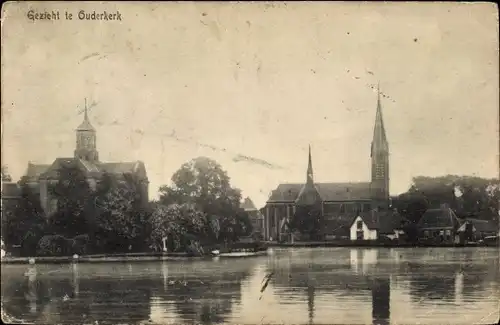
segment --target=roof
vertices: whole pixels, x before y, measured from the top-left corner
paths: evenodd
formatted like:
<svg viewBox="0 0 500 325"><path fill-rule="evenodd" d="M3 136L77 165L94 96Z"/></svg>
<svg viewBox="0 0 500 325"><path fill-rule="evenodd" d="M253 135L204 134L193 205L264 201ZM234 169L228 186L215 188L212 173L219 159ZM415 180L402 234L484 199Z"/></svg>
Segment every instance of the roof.
<svg viewBox="0 0 500 325"><path fill-rule="evenodd" d="M381 212L374 211L366 212L359 213L354 217L349 225L351 228L358 215L370 230L378 230L382 234L390 234L394 232L394 230L402 228L402 223L403 217L398 213L394 211L385 211Z"/></svg>
<svg viewBox="0 0 500 325"><path fill-rule="evenodd" d="M18 197L21 195L21 191L17 183L11 182L2 182L2 192L1 190L2 199L10 198L14 197Z"/></svg>
<svg viewBox="0 0 500 325"><path fill-rule="evenodd" d="M447 208L443 208L441 209L428 209L423 215L419 221L417 225L420 228L441 228L456 227L460 225L460 222L455 214L451 209Z"/></svg>
<svg viewBox="0 0 500 325"><path fill-rule="evenodd" d="M48 168L52 165L48 164L38 164L28 163L28 166L25 177L26 176L29 178L37 178L42 174L48 170Z"/></svg>
<svg viewBox="0 0 500 325"><path fill-rule="evenodd" d="M246 211L257 210L252 200L248 197L247 196L241 204L240 207Z"/></svg>
<svg viewBox="0 0 500 325"><path fill-rule="evenodd" d="M88 108L85 108L84 115L84 119L82 123L78 126L76 130L79 131L95 131L95 129L91 124L88 118L87 109Z"/></svg>
<svg viewBox="0 0 500 325"><path fill-rule="evenodd" d="M56 158L51 165L39 165L29 164L26 177L27 176L32 179L58 179L58 170L66 164L76 163L79 168L86 173L87 176L99 177L104 172L112 174L134 173L140 175L142 179L147 179L144 163L140 161L130 162L104 163L97 163L76 158L70 157L72 158Z"/></svg>
<svg viewBox="0 0 500 325"><path fill-rule="evenodd" d="M325 220L325 234L340 235L347 235L349 234L349 230L352 223L355 218L354 216L339 216Z"/></svg>
<svg viewBox="0 0 500 325"><path fill-rule="evenodd" d="M477 230L475 231L484 232L493 232L497 231L498 227L492 222L488 220L484 220L472 218L467 218L464 223L464 224L468 222L472 223L474 228Z"/></svg>
<svg viewBox="0 0 500 325"><path fill-rule="evenodd" d="M370 200L370 182L360 182L358 183L316 183L315 185L321 197L325 201L340 201L363 200ZM296 183L280 184L271 194L268 202L280 202L285 201L294 202L297 198L304 184Z"/></svg>
<svg viewBox="0 0 500 325"><path fill-rule="evenodd" d="M375 229L379 229L378 215L373 211L369 211L371 212L365 212L358 214L359 218L360 216L361 218L368 228L369 229L373 230ZM357 217L353 220L353 222L355 221Z"/></svg>

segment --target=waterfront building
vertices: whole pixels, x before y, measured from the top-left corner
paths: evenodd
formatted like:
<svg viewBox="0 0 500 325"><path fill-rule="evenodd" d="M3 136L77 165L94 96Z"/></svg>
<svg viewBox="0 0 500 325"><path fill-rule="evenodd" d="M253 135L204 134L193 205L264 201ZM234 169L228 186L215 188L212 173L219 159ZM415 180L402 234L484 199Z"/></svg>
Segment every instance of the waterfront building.
<svg viewBox="0 0 500 325"><path fill-rule="evenodd" d="M22 178L23 183L27 184L34 192L40 196L40 200L42 207L47 215L54 213L57 208L57 201L51 193L51 187L58 183L59 177L59 170L64 166L76 166L84 173L91 188L95 189L97 184L106 172L120 180L127 174L134 176L140 185L141 197L146 205L148 201L148 189L149 183L146 171L145 165L142 161L124 162L103 162L99 160L99 156L97 148L97 132L90 122L88 115L87 107L85 107L83 121L76 130L76 145L73 157L63 158L56 158L52 164L36 164L29 162L26 173Z"/></svg>
<svg viewBox="0 0 500 325"><path fill-rule="evenodd" d="M380 90L378 94L374 130L370 153L371 157L371 178L370 182L332 183L314 183L312 159L310 147L309 152L306 181L304 184L297 183L293 184L287 183L279 184L277 188L272 191L265 207L264 230L264 239L269 240L280 240L287 237L286 230L287 221L295 214L298 206L316 206L321 210L323 227L322 234L324 238L333 237L342 237L346 239L350 237L350 227L355 217L362 213L377 211L377 220L390 217L385 215L389 210L390 203L389 194L389 147L383 119L380 95Z"/></svg>

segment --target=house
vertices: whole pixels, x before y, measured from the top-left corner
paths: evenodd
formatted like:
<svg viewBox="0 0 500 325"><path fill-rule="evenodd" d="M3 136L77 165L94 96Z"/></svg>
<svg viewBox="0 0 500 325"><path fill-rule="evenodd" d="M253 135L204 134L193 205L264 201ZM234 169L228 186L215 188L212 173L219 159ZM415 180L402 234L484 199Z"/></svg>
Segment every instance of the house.
<svg viewBox="0 0 500 325"><path fill-rule="evenodd" d="M479 240L489 236L495 236L498 231L498 227L491 221L472 218L466 218L457 230L457 234L465 239L470 240ZM468 227L472 227L470 229L471 233L470 234L472 238L467 239L467 233Z"/></svg>
<svg viewBox="0 0 500 325"><path fill-rule="evenodd" d="M332 182L314 182L312 165L311 148L309 147L309 157L305 183L281 183L271 192L265 207L264 236L266 240L283 238L282 232L287 228L282 226L284 220L288 220L304 207L314 207L320 209L324 222L324 228L318 230L324 238L343 236L349 236L349 225L359 213L369 213L372 209L387 210L389 206L389 146L383 121L380 94L379 92L375 116L375 121L370 149L370 158L371 180L364 182L345 182L340 183Z"/></svg>
<svg viewBox="0 0 500 325"><path fill-rule="evenodd" d="M454 243L456 234L458 229L461 225L460 221L453 211L449 208L441 208L437 209L428 209L423 215L417 224L417 229L419 241L438 243Z"/></svg>
<svg viewBox="0 0 500 325"><path fill-rule="evenodd" d="M350 240L378 240L378 223L373 213L371 216L370 214L361 214L354 218L351 224L350 229Z"/></svg>
<svg viewBox="0 0 500 325"><path fill-rule="evenodd" d="M245 212L247 212L251 222L254 234L261 234L263 230L263 225L264 217L260 211L255 206L252 200L248 197L243 200L240 206Z"/></svg>
<svg viewBox="0 0 500 325"><path fill-rule="evenodd" d="M350 240L372 240L391 239L389 240L397 239L402 232L402 217L396 212L384 212L372 211L368 213L361 213L352 220L349 227L349 236Z"/></svg>

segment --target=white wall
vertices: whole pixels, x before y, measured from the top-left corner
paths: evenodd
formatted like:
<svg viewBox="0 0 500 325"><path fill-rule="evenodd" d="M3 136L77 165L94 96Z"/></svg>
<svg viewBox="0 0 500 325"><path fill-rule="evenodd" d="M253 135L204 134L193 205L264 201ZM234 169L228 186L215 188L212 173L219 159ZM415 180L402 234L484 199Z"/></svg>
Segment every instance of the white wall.
<svg viewBox="0 0 500 325"><path fill-rule="evenodd" d="M376 240L377 238L377 230L370 230L364 222L363 223L363 239L366 240ZM359 215L354 221L351 226L350 231L350 239L352 240L356 240L357 238L357 222L359 221L363 221L361 217Z"/></svg>

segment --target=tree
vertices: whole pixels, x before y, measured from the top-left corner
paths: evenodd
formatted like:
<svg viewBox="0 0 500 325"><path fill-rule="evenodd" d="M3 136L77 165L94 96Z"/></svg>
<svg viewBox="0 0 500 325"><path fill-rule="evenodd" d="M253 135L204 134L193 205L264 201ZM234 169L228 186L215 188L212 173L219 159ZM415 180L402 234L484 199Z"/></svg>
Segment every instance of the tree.
<svg viewBox="0 0 500 325"><path fill-rule="evenodd" d="M289 225L290 231L299 231L303 235L308 236L310 240L321 240L322 238L321 230L323 227L323 218L320 206L315 205L310 206L297 206L296 210L290 221Z"/></svg>
<svg viewBox="0 0 500 325"><path fill-rule="evenodd" d="M47 230L47 225L44 212L41 206L40 197L24 182L20 182L20 196L15 205L9 205L5 206L2 216L2 236L7 246L17 245L20 244L22 249L22 253L26 255L34 255L38 241L44 234Z"/></svg>
<svg viewBox="0 0 500 325"><path fill-rule="evenodd" d="M220 228L218 240L234 240L238 237L244 235L249 223L248 217L240 207L241 193L239 189L233 188L230 184L230 179L227 174L217 162L205 157L198 157L182 165L180 169L172 176L172 186L161 186L160 193L159 203L165 205L174 204L192 204L197 209L209 217L210 223L218 223Z"/></svg>
<svg viewBox="0 0 500 325"><path fill-rule="evenodd" d="M445 204L452 208L458 216L465 217L469 216L479 218L493 220L497 220L498 216L498 203L500 199L500 183L498 179L486 179L477 177L465 176L448 175L439 177L429 177L419 176L414 178L412 185L408 191L399 196L397 206L398 210L410 220L416 223L427 208L438 208L442 205Z"/></svg>
<svg viewBox="0 0 500 325"><path fill-rule="evenodd" d="M57 210L50 218L51 226L56 233L70 238L79 235L88 233L93 211L89 208L93 194L84 172L73 162L62 164L59 170L59 178L55 186L50 188L50 193L57 201Z"/></svg>
<svg viewBox="0 0 500 325"><path fill-rule="evenodd" d="M142 204L143 200L140 189L140 185L136 177L131 174L124 174L120 176L105 174L98 185L96 191L94 200L96 208L95 213L95 229L100 237L107 243L108 249L111 247L117 250L127 250L129 246L136 248L141 248L147 239L149 211Z"/></svg>
<svg viewBox="0 0 500 325"><path fill-rule="evenodd" d="M206 231L207 219L205 214L201 212L192 204L171 204L168 206L158 204L152 213L151 219L152 229L151 236L154 246L161 247L162 239L167 237L168 241L168 248L173 251L186 247L188 243L193 239L200 239L207 235Z"/></svg>
<svg viewBox="0 0 500 325"><path fill-rule="evenodd" d="M8 170L7 166L3 165L1 167L1 178L2 182L11 182L12 180L12 179L8 171Z"/></svg>

